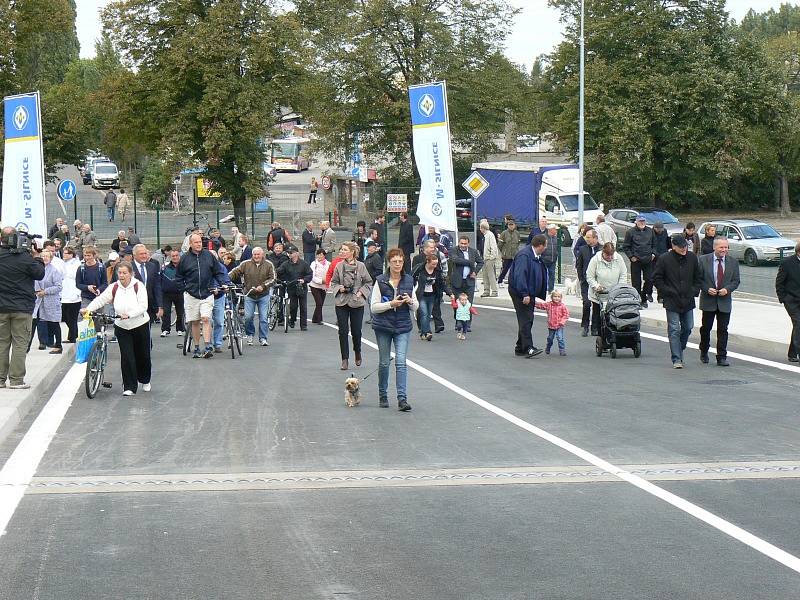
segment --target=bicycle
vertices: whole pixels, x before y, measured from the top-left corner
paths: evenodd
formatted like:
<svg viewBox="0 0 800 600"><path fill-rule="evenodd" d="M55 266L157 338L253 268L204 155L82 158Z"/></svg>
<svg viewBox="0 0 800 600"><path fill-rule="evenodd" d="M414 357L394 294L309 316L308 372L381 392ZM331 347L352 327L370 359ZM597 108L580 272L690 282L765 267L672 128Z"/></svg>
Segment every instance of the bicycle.
<svg viewBox="0 0 800 600"><path fill-rule="evenodd" d="M277 282L275 286L270 302L268 317L268 322L270 330L274 330L279 322L283 322L284 332L288 332L289 324L289 304L288 287L286 283L282 282Z"/></svg>
<svg viewBox="0 0 800 600"><path fill-rule="evenodd" d="M224 337L227 337L232 359L235 359L237 353L242 357L243 351L244 325L239 314L238 306L243 296L241 293L243 287L234 285L229 285L225 291L225 302L223 326L224 328ZM210 291L217 293L220 289Z"/></svg>
<svg viewBox="0 0 800 600"><path fill-rule="evenodd" d="M107 389L112 387L111 382L104 382L104 372L108 359L108 339L106 334L106 330L109 325L113 324L116 318L103 313L95 312L89 313L95 325L96 337L89 354L86 365L85 390L86 394L89 399L93 399L96 395L101 386Z"/></svg>

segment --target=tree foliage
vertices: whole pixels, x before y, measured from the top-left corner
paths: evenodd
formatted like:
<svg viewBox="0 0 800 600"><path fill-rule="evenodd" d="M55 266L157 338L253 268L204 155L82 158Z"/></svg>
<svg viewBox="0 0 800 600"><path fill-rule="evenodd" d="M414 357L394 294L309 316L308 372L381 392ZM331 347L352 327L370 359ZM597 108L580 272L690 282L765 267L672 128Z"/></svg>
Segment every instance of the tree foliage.
<svg viewBox="0 0 800 600"><path fill-rule="evenodd" d="M751 136L774 127L784 106L776 74L761 45L730 22L722 0L673 0L665 3L648 0L588 0L586 16L586 151L587 181L597 196L615 204L650 204L675 207L724 206L738 202L732 191L747 174L757 153ZM546 123L569 152L577 153L578 77L577 35L579 0L550 0L552 4L562 9L567 26L567 39L554 51L545 75Z"/></svg>
<svg viewBox="0 0 800 600"><path fill-rule="evenodd" d="M366 160L381 158L388 161L385 174L406 179L412 174L410 158L412 154L408 86L431 81L447 80L452 133L455 143L472 151L481 152L490 148L489 138L502 130L509 111L516 111L524 100L525 75L502 55L501 47L514 13L504 0L379 0L368 2L361 0L297 0L295 4L316 56L313 77L295 103L313 124L322 151L339 164L347 163L356 133Z"/></svg>
<svg viewBox="0 0 800 600"><path fill-rule="evenodd" d="M302 78L304 53L298 24L291 13L280 13L274 9L278 2L265 0L207 0L188 2L165 0L118 0L108 5L103 14L106 31L115 31L124 64L136 73L124 75L116 85L121 92L128 83L137 99L128 94L124 99L134 101L133 113L119 119L121 123L130 117L144 131L141 141L148 150L172 163L196 163L205 165L214 190L233 200L237 221L243 222L245 215L245 197L259 197L263 191L263 139L274 123L279 107L290 100L289 89Z"/></svg>

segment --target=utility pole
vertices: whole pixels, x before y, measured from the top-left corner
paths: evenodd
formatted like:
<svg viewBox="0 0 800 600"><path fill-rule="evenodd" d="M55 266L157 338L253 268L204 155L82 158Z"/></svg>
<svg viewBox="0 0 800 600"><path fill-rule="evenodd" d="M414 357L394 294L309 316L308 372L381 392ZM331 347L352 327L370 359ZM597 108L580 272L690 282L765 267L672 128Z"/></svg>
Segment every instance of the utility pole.
<svg viewBox="0 0 800 600"><path fill-rule="evenodd" d="M584 223L584 98L585 76L585 65L584 61L585 53L584 27L585 7L585 0L581 0L580 29L579 47L580 51L579 82L579 150L578 155L579 177L578 214L578 228Z"/></svg>

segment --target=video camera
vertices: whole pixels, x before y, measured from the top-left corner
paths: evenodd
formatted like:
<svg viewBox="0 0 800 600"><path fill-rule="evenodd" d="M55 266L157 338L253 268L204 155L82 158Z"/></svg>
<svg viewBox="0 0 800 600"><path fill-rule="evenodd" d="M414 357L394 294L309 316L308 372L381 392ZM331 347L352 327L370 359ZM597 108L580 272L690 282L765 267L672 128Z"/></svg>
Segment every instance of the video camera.
<svg viewBox="0 0 800 600"><path fill-rule="evenodd" d="M18 254L25 252L30 252L34 240L43 236L36 234L31 234L25 229L19 228L12 233L0 235L0 247L10 249L11 253Z"/></svg>

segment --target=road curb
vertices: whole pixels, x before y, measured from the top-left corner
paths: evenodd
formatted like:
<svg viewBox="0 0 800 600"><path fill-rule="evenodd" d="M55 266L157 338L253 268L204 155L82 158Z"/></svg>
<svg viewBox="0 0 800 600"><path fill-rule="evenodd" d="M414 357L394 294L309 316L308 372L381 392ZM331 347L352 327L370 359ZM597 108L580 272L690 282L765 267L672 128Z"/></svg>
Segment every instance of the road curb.
<svg viewBox="0 0 800 600"><path fill-rule="evenodd" d="M28 369L26 380L31 384L31 388L27 390L20 390L0 389L0 444L4 443L8 437L26 417L34 405L57 378L64 365L73 360L75 351L75 344L65 344L63 353L54 360L48 362L35 369Z"/></svg>

